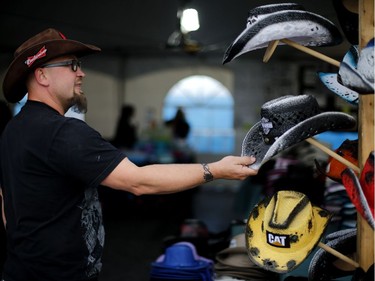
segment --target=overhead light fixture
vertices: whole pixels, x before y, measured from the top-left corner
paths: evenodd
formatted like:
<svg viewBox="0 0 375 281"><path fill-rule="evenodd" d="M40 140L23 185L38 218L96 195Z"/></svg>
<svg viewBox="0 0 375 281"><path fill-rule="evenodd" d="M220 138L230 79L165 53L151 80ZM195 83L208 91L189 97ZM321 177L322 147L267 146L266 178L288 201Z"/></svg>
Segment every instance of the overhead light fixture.
<svg viewBox="0 0 375 281"><path fill-rule="evenodd" d="M184 33L189 33L189 32L198 30L200 26L199 23L199 19L197 10L192 8L188 8L188 9L183 10L182 15L180 20L181 30Z"/></svg>

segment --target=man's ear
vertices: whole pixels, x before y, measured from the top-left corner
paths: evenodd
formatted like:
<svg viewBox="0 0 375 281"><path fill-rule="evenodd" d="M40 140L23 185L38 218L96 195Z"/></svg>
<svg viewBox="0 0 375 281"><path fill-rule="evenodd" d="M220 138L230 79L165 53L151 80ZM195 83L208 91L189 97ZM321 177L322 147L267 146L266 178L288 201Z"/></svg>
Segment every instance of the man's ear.
<svg viewBox="0 0 375 281"><path fill-rule="evenodd" d="M48 82L48 80L45 74L45 72L43 68L36 68L34 71L34 76L37 82L38 83L44 85L46 85Z"/></svg>

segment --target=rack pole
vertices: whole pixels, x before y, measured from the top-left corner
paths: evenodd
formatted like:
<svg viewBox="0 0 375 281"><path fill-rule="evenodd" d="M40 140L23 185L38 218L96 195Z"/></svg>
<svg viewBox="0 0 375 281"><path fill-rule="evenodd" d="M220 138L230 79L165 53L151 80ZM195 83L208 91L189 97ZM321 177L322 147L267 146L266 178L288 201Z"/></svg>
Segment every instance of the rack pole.
<svg viewBox="0 0 375 281"><path fill-rule="evenodd" d="M370 152L374 150L374 93L366 95L360 95L359 102L358 120L359 142L359 166L362 171L365 162L369 156ZM357 251L359 266L366 271L374 262L374 232L367 223L360 215L357 215ZM358 4L359 22L359 47L362 49L374 36L374 0L359 0Z"/></svg>

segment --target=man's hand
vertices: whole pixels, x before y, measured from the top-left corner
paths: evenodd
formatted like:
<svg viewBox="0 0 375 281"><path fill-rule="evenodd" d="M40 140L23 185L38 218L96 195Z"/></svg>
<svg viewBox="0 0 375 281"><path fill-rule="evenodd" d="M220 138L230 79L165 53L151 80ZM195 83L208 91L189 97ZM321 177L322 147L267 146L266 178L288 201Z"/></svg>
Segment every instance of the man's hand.
<svg viewBox="0 0 375 281"><path fill-rule="evenodd" d="M255 157L243 156L227 156L216 162L209 164L209 168L215 179L221 178L222 179L233 179L242 180L248 177L248 176L252 176L256 175L258 171L247 167L256 161Z"/></svg>

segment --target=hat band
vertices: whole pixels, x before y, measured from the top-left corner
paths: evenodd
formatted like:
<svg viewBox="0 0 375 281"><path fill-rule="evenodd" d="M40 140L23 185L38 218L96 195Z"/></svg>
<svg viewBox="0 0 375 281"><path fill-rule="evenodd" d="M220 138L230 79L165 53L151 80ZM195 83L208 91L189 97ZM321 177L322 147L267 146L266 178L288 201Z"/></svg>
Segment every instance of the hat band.
<svg viewBox="0 0 375 281"><path fill-rule="evenodd" d="M273 125L271 121L267 118L263 117L261 119L261 124L262 132L260 133L263 139L264 143L268 144L272 144L275 140L275 138L270 136L268 136L269 132L273 129Z"/></svg>
<svg viewBox="0 0 375 281"><path fill-rule="evenodd" d="M275 112L271 113L270 111L265 113L268 117L263 116L261 119L261 129L260 133L265 144L271 145L280 137L287 131L291 128L304 121L318 114L319 110L317 106L313 104L309 105L309 107L305 106L302 104L299 109L289 108L289 112L287 107L281 112Z"/></svg>

